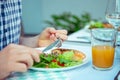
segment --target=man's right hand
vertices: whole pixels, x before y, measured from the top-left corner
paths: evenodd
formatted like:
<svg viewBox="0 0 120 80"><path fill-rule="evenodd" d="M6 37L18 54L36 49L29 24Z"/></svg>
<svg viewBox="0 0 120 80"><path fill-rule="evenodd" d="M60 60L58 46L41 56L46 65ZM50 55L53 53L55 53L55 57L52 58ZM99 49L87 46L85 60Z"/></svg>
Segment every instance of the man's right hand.
<svg viewBox="0 0 120 80"><path fill-rule="evenodd" d="M41 61L40 60L39 56L41 52L42 51L39 51L35 49L27 47L20 45L12 44L10 44L1 51L0 52L0 79L7 77L11 72L26 72L28 68L30 68L33 64L34 61L37 62Z"/></svg>

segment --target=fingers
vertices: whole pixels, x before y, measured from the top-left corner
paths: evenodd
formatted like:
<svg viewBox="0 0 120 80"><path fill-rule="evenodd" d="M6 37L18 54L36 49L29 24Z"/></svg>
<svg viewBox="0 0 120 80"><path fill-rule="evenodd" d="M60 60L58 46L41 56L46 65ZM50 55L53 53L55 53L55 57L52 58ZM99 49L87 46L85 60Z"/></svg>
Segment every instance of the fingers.
<svg viewBox="0 0 120 80"><path fill-rule="evenodd" d="M58 37L62 39L62 40L66 40L67 38L67 33L69 33L65 30L56 30L53 28L48 28L49 33L52 33L50 35L50 39L55 41Z"/></svg>
<svg viewBox="0 0 120 80"><path fill-rule="evenodd" d="M14 65L13 63L11 68L10 66L10 71L13 72L26 72L28 68L27 68L26 64L22 63L14 63Z"/></svg>
<svg viewBox="0 0 120 80"><path fill-rule="evenodd" d="M42 52L32 49L30 49L30 53L32 57L35 62L40 62L39 54Z"/></svg>
<svg viewBox="0 0 120 80"><path fill-rule="evenodd" d="M18 53L23 54L27 54L31 55L32 59L36 62L40 62L40 60L39 56L41 52L42 51L39 51L35 49L24 46L19 46L19 50L22 51Z"/></svg>
<svg viewBox="0 0 120 80"><path fill-rule="evenodd" d="M47 46L57 40L57 38L61 38L62 40L63 41L64 41L68 38L67 35L68 32L65 30L56 30L53 28L49 28L51 27L47 28L42 32L42 34L40 36L39 41L39 45L40 47Z"/></svg>
<svg viewBox="0 0 120 80"><path fill-rule="evenodd" d="M63 34L57 33L56 36L57 37L61 38L63 41L66 40L67 40L68 36L67 36Z"/></svg>
<svg viewBox="0 0 120 80"><path fill-rule="evenodd" d="M9 59L14 60L19 62L23 62L28 63L26 64L30 67L32 64L33 66L33 61L38 62L40 62L40 60L39 56L41 52L41 51L31 48L25 46L19 45L15 45L13 44L8 47L10 47L14 48L13 49L9 51L11 53L10 57L12 54L12 58ZM16 53L17 53L17 54L16 55ZM18 58L15 58L16 57Z"/></svg>
<svg viewBox="0 0 120 80"><path fill-rule="evenodd" d="M34 60L33 62L32 56L31 56L28 54L20 54L22 55L18 55L21 57L17 58L16 63L22 63L26 65L28 69L29 68L33 65Z"/></svg>
<svg viewBox="0 0 120 80"><path fill-rule="evenodd" d="M38 51L34 49L29 49L27 50L26 50L22 53L25 54L26 54L30 55L35 62L40 62L39 54L41 53L38 53ZM24 55L24 56L25 56L26 55Z"/></svg>
<svg viewBox="0 0 120 80"><path fill-rule="evenodd" d="M50 38L51 39L55 39L56 36L57 38L60 37L64 39L67 39L65 38L67 37L63 38L65 36L61 37L63 35L67 36L67 32L68 34L67 30L55 30L55 28L50 27L45 29L45 33L48 33ZM56 35L57 33L57 37ZM59 37L59 35L60 35L60 36Z"/></svg>
<svg viewBox="0 0 120 80"><path fill-rule="evenodd" d="M67 35L68 32L65 30L57 30L57 34L58 33L62 34Z"/></svg>
<svg viewBox="0 0 120 80"><path fill-rule="evenodd" d="M52 35L56 33L56 30L53 28L49 27L45 29L40 35L40 39L45 39L43 40L48 39L50 38L51 39L54 39L50 36L54 36Z"/></svg>
<svg viewBox="0 0 120 80"><path fill-rule="evenodd" d="M65 30L57 30L56 37L58 37L62 39L63 41L66 40L67 40L68 36L67 35L67 31Z"/></svg>
<svg viewBox="0 0 120 80"><path fill-rule="evenodd" d="M51 34L50 37L50 39L53 43L56 39L57 41L57 36L55 34Z"/></svg>
<svg viewBox="0 0 120 80"><path fill-rule="evenodd" d="M56 30L53 28L47 28L48 32L52 34L56 34L57 33L67 35L68 31L67 33L67 30Z"/></svg>
<svg viewBox="0 0 120 80"><path fill-rule="evenodd" d="M2 70L8 73L13 72L23 72L27 71L27 69L31 67L33 65L34 61L39 62L40 60L39 56L41 52L41 51L31 48L19 45L14 44L10 44L2 50L0 54L1 54L0 59L1 57L0 63L1 63L0 67L1 67L0 69L4 69Z"/></svg>
<svg viewBox="0 0 120 80"><path fill-rule="evenodd" d="M57 31L53 28L47 28L47 31L52 34L55 34L56 32Z"/></svg>

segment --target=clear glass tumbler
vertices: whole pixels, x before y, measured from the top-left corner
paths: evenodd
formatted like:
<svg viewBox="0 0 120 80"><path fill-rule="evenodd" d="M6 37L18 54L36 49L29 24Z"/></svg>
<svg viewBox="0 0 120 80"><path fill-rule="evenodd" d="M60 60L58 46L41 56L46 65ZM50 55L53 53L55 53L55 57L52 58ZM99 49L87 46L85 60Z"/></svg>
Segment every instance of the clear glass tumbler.
<svg viewBox="0 0 120 80"><path fill-rule="evenodd" d="M111 69L114 61L115 47L115 43L116 35L115 37L116 33L114 29L102 28L98 28L96 29L92 29L91 32L91 39L92 53L92 62L93 68L100 70L106 70Z"/></svg>

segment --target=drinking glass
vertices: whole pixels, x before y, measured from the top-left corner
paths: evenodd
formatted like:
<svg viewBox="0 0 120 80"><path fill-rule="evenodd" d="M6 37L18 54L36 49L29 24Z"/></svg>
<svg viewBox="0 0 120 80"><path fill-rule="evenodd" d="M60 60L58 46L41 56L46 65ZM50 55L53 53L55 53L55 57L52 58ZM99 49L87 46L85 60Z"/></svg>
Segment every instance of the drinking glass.
<svg viewBox="0 0 120 80"><path fill-rule="evenodd" d="M116 35L116 41L115 39L116 44L115 45L117 44L118 45L117 41L118 39L117 40L118 36L118 30L120 27L120 0L108 0L107 5L106 11L105 14L106 19L112 26L113 24L113 26L115 30L116 34L115 37ZM116 55L120 55L117 53L116 53ZM120 57L120 56L119 56L119 57Z"/></svg>
<svg viewBox="0 0 120 80"><path fill-rule="evenodd" d="M108 22L113 25L116 30L120 27L120 0L108 0L107 6L105 14L105 16Z"/></svg>
<svg viewBox="0 0 120 80"><path fill-rule="evenodd" d="M92 51L92 65L94 69L101 70L107 70L111 69L114 61L114 55L115 47L114 49L115 39L115 31L114 29L102 28L98 28L96 29L92 29L91 32L91 37Z"/></svg>

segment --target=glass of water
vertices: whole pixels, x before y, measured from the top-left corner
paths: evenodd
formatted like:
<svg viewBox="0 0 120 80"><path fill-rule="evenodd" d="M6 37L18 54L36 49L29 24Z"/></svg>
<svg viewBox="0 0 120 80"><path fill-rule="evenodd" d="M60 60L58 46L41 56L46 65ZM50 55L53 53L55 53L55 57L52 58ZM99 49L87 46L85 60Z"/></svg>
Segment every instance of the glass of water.
<svg viewBox="0 0 120 80"><path fill-rule="evenodd" d="M106 19L109 23L113 25L116 32L116 36L115 34L116 38L115 40L117 45L118 45L119 41L118 43L118 38L119 34L118 33L120 33L120 31L118 32L118 29L120 29L120 0L108 0L105 14ZM118 54L116 51L116 56Z"/></svg>

